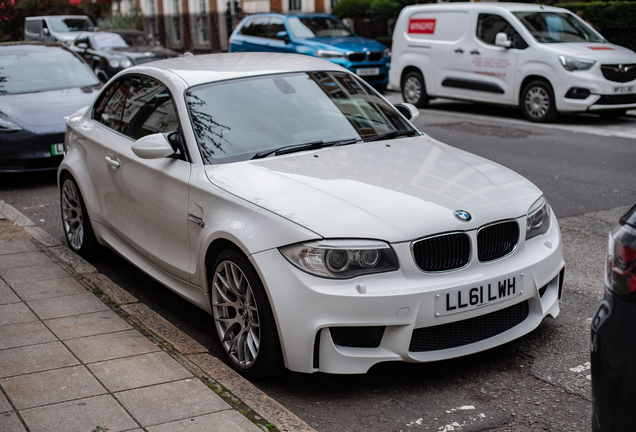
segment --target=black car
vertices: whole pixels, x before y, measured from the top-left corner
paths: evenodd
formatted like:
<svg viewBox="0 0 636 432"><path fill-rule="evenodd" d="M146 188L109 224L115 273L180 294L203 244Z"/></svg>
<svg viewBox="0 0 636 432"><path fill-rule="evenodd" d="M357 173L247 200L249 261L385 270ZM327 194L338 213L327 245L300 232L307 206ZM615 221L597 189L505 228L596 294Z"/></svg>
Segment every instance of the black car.
<svg viewBox="0 0 636 432"><path fill-rule="evenodd" d="M102 85L85 62L66 47L57 43L45 42L12 42L0 44L0 172L9 172L55 170L63 158L64 150L63 146L66 118L81 108L89 105Z"/></svg>
<svg viewBox="0 0 636 432"><path fill-rule="evenodd" d="M110 78L120 71L134 65L179 56L175 51L158 46L154 40L139 34L129 40L133 43L128 43L120 33L106 31L83 33L73 42L71 48L82 57L92 67L96 75L101 69Z"/></svg>
<svg viewBox="0 0 636 432"><path fill-rule="evenodd" d="M592 424L594 432L633 431L636 427L636 205L634 205L610 231L606 269L605 296L592 321L591 336L591 368L593 405Z"/></svg>

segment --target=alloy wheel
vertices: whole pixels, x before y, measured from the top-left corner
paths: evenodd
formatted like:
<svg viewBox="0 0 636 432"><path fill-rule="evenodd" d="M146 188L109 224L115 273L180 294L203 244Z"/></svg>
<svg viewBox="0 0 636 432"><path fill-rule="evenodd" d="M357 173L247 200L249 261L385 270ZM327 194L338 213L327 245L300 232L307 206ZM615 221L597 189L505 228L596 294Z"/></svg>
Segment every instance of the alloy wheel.
<svg viewBox="0 0 636 432"><path fill-rule="evenodd" d="M403 92L404 98L407 103L416 104L420 99L422 92L422 86L420 80L413 76L409 76L405 81L403 87L404 91Z"/></svg>
<svg viewBox="0 0 636 432"><path fill-rule="evenodd" d="M543 87L537 86L529 88L526 93L524 102L526 111L531 118L539 120L543 118L547 115L551 103L549 94Z"/></svg>
<svg viewBox="0 0 636 432"><path fill-rule="evenodd" d="M63 185L62 194L62 214L64 230L69 244L77 251L81 249L84 241L84 219L81 204L79 192L75 183L71 180L66 180Z"/></svg>
<svg viewBox="0 0 636 432"><path fill-rule="evenodd" d="M255 362L259 353L261 334L259 312L251 285L241 268L232 261L223 261L217 267L214 273L212 284L213 290L212 295L214 320L223 346L228 356L235 366L241 369L249 369Z"/></svg>

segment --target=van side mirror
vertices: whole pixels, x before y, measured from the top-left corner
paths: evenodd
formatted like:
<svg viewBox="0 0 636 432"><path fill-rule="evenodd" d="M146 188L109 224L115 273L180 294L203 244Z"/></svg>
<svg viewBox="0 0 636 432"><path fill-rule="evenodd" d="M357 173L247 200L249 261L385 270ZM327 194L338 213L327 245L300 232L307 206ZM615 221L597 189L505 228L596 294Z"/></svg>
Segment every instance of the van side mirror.
<svg viewBox="0 0 636 432"><path fill-rule="evenodd" d="M288 34L286 31L281 31L276 34L276 38L280 40L284 40L287 43L291 42Z"/></svg>
<svg viewBox="0 0 636 432"><path fill-rule="evenodd" d="M496 34L495 41L495 45L501 47L506 48L510 48L512 45L512 41L509 40L507 34L502 32Z"/></svg>
<svg viewBox="0 0 636 432"><path fill-rule="evenodd" d="M419 116L419 112L418 108L411 104L407 103L403 103L399 104L395 104L394 107L408 120L412 122Z"/></svg>
<svg viewBox="0 0 636 432"><path fill-rule="evenodd" d="M83 42L76 44L77 47L84 50L88 49L88 44Z"/></svg>

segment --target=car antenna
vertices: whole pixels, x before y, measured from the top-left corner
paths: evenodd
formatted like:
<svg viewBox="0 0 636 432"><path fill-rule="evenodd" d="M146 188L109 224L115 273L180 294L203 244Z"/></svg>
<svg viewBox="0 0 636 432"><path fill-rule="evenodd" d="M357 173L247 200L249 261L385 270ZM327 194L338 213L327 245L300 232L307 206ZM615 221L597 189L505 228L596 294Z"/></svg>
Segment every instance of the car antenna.
<svg viewBox="0 0 636 432"><path fill-rule="evenodd" d="M535 0L535 4L536 3L540 6L543 11L544 9L543 4L539 1L541 0Z"/></svg>

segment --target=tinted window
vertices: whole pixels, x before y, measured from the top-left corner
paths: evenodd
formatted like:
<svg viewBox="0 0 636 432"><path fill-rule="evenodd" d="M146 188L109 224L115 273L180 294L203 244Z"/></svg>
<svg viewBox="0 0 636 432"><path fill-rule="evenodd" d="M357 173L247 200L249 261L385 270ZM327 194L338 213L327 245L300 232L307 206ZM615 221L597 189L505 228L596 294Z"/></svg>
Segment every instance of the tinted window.
<svg viewBox="0 0 636 432"><path fill-rule="evenodd" d="M93 118L108 127L116 131L120 130L122 116L126 99L130 85L130 80L126 78L119 80L109 87L106 91L101 94L96 106Z"/></svg>
<svg viewBox="0 0 636 432"><path fill-rule="evenodd" d="M28 20L30 21L26 21L25 25L26 27L26 31L30 33L40 34L41 33L42 21L38 20Z"/></svg>
<svg viewBox="0 0 636 432"><path fill-rule="evenodd" d="M249 36L253 35L253 30L252 25L254 21L255 20L248 20L243 26L240 31L241 34L245 35L249 35Z"/></svg>
<svg viewBox="0 0 636 432"><path fill-rule="evenodd" d="M150 134L173 132L177 130L178 123L171 97L166 87L155 80L150 78L137 76L132 79L131 88L127 96L122 122L122 133L135 140Z"/></svg>
<svg viewBox="0 0 636 432"><path fill-rule="evenodd" d="M288 22L292 32L295 37L300 38L329 37L348 37L353 35L345 25L341 21L336 18L330 17L305 17L301 18L295 17L289 17Z"/></svg>
<svg viewBox="0 0 636 432"><path fill-rule="evenodd" d="M504 32L512 42L512 48L523 49L528 48L528 45L518 32L511 26L507 20L500 16L493 14L480 14L478 20L476 36L483 42L491 45L495 45L496 34Z"/></svg>
<svg viewBox="0 0 636 432"><path fill-rule="evenodd" d="M119 34L106 32L94 33L93 37L94 47L97 49L103 48L107 48L128 47L128 45L125 41Z"/></svg>
<svg viewBox="0 0 636 432"><path fill-rule="evenodd" d="M49 21L54 31L59 32L72 32L89 31L93 31L94 29L91 23L87 19L83 18L75 18L53 17L48 17Z"/></svg>
<svg viewBox="0 0 636 432"><path fill-rule="evenodd" d="M24 47L16 47L16 49L5 49L0 56L0 94L9 93L26 93L76 87L85 87L97 85L99 82L93 73L84 62L73 54L60 48L50 48L37 51Z"/></svg>
<svg viewBox="0 0 636 432"><path fill-rule="evenodd" d="M269 25L268 36L269 38L276 39L277 32L286 31L286 29L283 20L280 18L271 18Z"/></svg>
<svg viewBox="0 0 636 432"><path fill-rule="evenodd" d="M251 26L252 28L252 36L261 37L267 37L268 26L269 24L269 18L262 17L254 20Z"/></svg>

